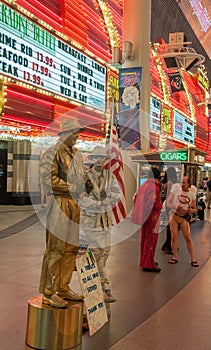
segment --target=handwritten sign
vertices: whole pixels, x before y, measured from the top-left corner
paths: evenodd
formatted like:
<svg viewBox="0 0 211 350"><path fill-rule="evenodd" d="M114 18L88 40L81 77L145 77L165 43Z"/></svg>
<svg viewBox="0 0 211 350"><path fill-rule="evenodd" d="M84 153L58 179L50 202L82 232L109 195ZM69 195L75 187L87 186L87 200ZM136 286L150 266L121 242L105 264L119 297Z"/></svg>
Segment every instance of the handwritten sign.
<svg viewBox="0 0 211 350"><path fill-rule="evenodd" d="M101 284L100 277L95 258L91 251L88 251L76 260L77 271L80 283L84 297L84 303L86 308L87 316L89 327L90 336L97 332L108 320L104 298Z"/></svg>

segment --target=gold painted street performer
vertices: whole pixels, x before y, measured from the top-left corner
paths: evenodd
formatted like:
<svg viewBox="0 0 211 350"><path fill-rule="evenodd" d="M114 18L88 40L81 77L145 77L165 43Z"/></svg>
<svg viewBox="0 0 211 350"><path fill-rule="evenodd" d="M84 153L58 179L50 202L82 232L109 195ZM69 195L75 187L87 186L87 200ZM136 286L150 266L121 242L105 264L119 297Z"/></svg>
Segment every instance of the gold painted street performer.
<svg viewBox="0 0 211 350"><path fill-rule="evenodd" d="M48 201L46 209L46 248L43 260L39 290L43 295L43 303L60 308L66 307L68 303L67 300L83 301L83 296L77 294L71 290L69 285L74 271L76 257L79 249L79 231L80 209L78 203L84 192L84 170L83 159L81 153L74 146L80 133L82 128L77 119L70 118L63 121L61 124L58 143L47 150L42 157L41 162L40 171L42 186L44 190L44 194L48 196Z"/></svg>

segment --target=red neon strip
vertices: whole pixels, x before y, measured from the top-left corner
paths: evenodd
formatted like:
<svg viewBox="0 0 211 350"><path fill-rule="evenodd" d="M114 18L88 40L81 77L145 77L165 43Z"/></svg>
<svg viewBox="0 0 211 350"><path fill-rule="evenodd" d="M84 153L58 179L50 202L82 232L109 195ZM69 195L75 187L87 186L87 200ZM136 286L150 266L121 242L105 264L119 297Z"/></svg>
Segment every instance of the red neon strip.
<svg viewBox="0 0 211 350"><path fill-rule="evenodd" d="M88 45L88 49L96 56L106 62L107 61L112 57L110 55L110 57L107 55L103 55L103 54L98 51L100 50L94 49L93 49L92 45L90 48Z"/></svg>
<svg viewBox="0 0 211 350"><path fill-rule="evenodd" d="M41 99L35 98L23 93L20 93L12 90L8 88L7 89L6 91L11 93L10 94L22 96L23 99L28 98L26 99L38 101L39 103L40 104L51 105L52 107L53 103L44 101Z"/></svg>
<svg viewBox="0 0 211 350"><path fill-rule="evenodd" d="M44 9L47 14L49 14L49 18L52 19L52 17L55 17L55 21L59 19L62 20L62 19L59 15L52 11L47 7L40 3L38 3L37 2L36 7L32 4L27 1L23 0L21 0L22 2L26 4L26 5L31 7L37 11L38 11L42 14L43 14L42 10ZM40 11L39 9L40 7ZM52 21L54 21L53 19Z"/></svg>
<svg viewBox="0 0 211 350"><path fill-rule="evenodd" d="M67 13L66 16L65 21L65 25L67 21L69 23L68 28L72 26L72 25L76 27L77 28L81 28L81 30L80 30L84 36L85 33L86 35L87 27L86 25L85 25L80 21L75 16L70 14L71 13Z"/></svg>
<svg viewBox="0 0 211 350"><path fill-rule="evenodd" d="M82 137L78 139L84 139L86 137L90 139L90 138L94 139L92 138L96 138L96 136L100 138L101 139L105 137L105 132L104 134L100 133L84 133L83 131L82 136Z"/></svg>
<svg viewBox="0 0 211 350"><path fill-rule="evenodd" d="M88 18L93 19L93 22L97 22L96 19L96 17L100 17L101 18L97 12L93 10L89 7L88 6L88 5L84 3L84 8L87 14L89 15Z"/></svg>
<svg viewBox="0 0 211 350"><path fill-rule="evenodd" d="M106 52L104 53L108 54L109 48L108 46L107 50L103 49L101 45L96 43L93 39L94 39L96 38L91 39L89 36L88 40L88 44L89 43L96 48L97 51L98 49L98 52L103 52L101 53Z"/></svg>
<svg viewBox="0 0 211 350"><path fill-rule="evenodd" d="M110 53L111 53L110 51L110 47L105 40L104 44L102 44L102 40L96 38L96 34L95 36L94 33L88 33L89 35L88 34L89 41L92 40L94 40L92 41L96 44L94 45L99 45L100 48L101 46L101 51L103 51L103 49ZM109 39L108 40L109 42Z"/></svg>
<svg viewBox="0 0 211 350"><path fill-rule="evenodd" d="M99 24L91 20L93 19L89 18L87 20L87 25L88 23L89 27L94 28L94 30L95 30L101 34L103 30L103 27ZM102 19L100 18L99 18L100 20Z"/></svg>
<svg viewBox="0 0 211 350"><path fill-rule="evenodd" d="M45 127L49 124L45 123L47 124L37 122L33 120L31 120L19 118L18 117L16 118L9 115L5 115L1 117L3 118L2 119L6 120L10 120L16 122L25 123L23 124L29 123L29 127L31 124L32 123L33 123L32 125L43 127Z"/></svg>
<svg viewBox="0 0 211 350"><path fill-rule="evenodd" d="M120 16L114 11L110 9L112 18L113 18L113 22L115 25L116 27L117 23L121 29L122 26L122 21L123 23L122 18L121 16Z"/></svg>
<svg viewBox="0 0 211 350"><path fill-rule="evenodd" d="M48 102L53 104L54 102L54 98L51 96L44 95L41 93L34 90L30 90L30 96L34 97L35 98L39 99L43 101ZM25 88L20 86L21 85L12 84L8 84L8 89L11 89L9 90L19 92L25 94L27 90L27 93L29 93L29 90Z"/></svg>
<svg viewBox="0 0 211 350"><path fill-rule="evenodd" d="M67 5L68 3L71 7L72 3L74 7L77 8L79 7L78 5L79 5L78 1L79 2L78 0L67 0ZM80 7L82 7L83 7L83 5L82 1L84 1L85 0L82 0L81 2L81 0L80 1Z"/></svg>
<svg viewBox="0 0 211 350"><path fill-rule="evenodd" d="M74 34L80 37L81 35L84 36L85 32L84 34L84 30L79 28L79 25L73 23L73 22L66 18L65 21L65 25L68 31L69 30L70 30L71 27L73 27L73 30L77 32L74 32Z"/></svg>
<svg viewBox="0 0 211 350"><path fill-rule="evenodd" d="M69 29L66 28L63 34L68 35L66 36L70 37L71 40L75 40L77 43L86 48L87 48L87 38L83 38L80 36L79 36L74 32Z"/></svg>
<svg viewBox="0 0 211 350"><path fill-rule="evenodd" d="M95 42L89 38L88 44L90 44L92 48L94 47L97 52L102 54L103 56L104 54L107 60L108 58L109 53L108 50L102 49L102 47ZM90 50L91 52L91 49Z"/></svg>
<svg viewBox="0 0 211 350"><path fill-rule="evenodd" d="M93 35L97 35L96 34L100 36L103 40L109 40L109 36L105 33L104 33L102 28L100 26L99 29L93 24L90 22L88 23L90 28L87 30L90 31L94 30L93 31ZM101 44L103 44L102 42ZM91 27L91 30L90 29Z"/></svg>
<svg viewBox="0 0 211 350"><path fill-rule="evenodd" d="M65 8L65 13L70 13L74 15L72 16L75 16L81 20L81 22L84 22L84 16L81 15L79 11L78 6L75 7L75 9L72 5L72 2L70 6L67 2Z"/></svg>
<svg viewBox="0 0 211 350"><path fill-rule="evenodd" d="M60 31L61 31L62 27L61 23L61 19L59 16L58 18L54 20L50 17L49 17L39 10L33 7L30 6L32 5L27 4L25 5L24 3L24 8L30 12L36 17L40 20L44 21L45 23L49 25L54 29Z"/></svg>
<svg viewBox="0 0 211 350"><path fill-rule="evenodd" d="M66 6L65 7L65 16L64 20L66 17L66 15L68 15L75 19L75 20L77 19L80 23L80 24L85 26L86 28L86 20L87 22L86 18L83 17L78 10L79 9L74 10L72 7Z"/></svg>

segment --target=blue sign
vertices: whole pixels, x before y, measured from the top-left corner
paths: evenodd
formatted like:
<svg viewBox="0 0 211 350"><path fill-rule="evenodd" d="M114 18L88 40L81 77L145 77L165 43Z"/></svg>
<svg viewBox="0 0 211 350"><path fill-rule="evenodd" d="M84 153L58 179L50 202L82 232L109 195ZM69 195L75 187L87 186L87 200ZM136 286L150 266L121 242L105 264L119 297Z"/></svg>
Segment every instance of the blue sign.
<svg viewBox="0 0 211 350"><path fill-rule="evenodd" d="M174 111L173 137L179 140L187 142L191 144L194 144L194 122L190 120L181 114L176 111Z"/></svg>
<svg viewBox="0 0 211 350"><path fill-rule="evenodd" d="M150 130L161 133L160 132L161 130L161 103L157 100L154 98L150 97Z"/></svg>

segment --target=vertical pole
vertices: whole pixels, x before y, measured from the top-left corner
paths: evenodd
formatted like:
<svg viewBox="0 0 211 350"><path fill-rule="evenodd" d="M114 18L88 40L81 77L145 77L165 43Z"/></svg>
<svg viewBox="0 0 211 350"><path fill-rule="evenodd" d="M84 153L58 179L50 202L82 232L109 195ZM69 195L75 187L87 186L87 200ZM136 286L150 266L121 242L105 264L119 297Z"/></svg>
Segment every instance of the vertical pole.
<svg viewBox="0 0 211 350"><path fill-rule="evenodd" d="M130 58L123 63L123 68L137 67L142 66L141 100L139 117L140 119L140 124L141 146L142 152L148 152L150 147L149 122L150 100L150 73L149 69L150 59L150 38L151 16L151 0L124 0L123 25L123 52L124 50L124 42L128 41L133 44L134 57ZM137 151L130 151L124 150L122 154L124 164L125 180L127 213L129 212L133 206L133 196L139 184L140 168L136 163L131 161L130 156L130 152L134 153Z"/></svg>
<svg viewBox="0 0 211 350"><path fill-rule="evenodd" d="M145 152L149 151L149 122L150 100L150 72L149 68L150 60L150 38L151 16L151 0L124 0L123 27L123 49L124 47L124 42L128 41L132 42L134 51L134 58L127 60L123 63L123 67L134 67L141 66L142 68L141 102L140 119L141 145L142 151Z"/></svg>

